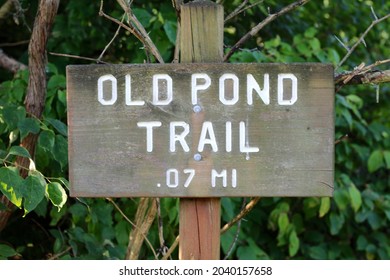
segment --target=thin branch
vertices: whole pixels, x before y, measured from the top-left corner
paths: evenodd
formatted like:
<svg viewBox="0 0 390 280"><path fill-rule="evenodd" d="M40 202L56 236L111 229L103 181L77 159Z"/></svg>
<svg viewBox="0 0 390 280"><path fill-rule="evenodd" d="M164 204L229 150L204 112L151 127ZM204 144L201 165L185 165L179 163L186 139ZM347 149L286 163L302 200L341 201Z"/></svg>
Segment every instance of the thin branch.
<svg viewBox="0 0 390 280"><path fill-rule="evenodd" d="M106 14L101 10L99 12L99 16L102 16L112 21L128 31L132 34L139 40L142 42L142 35L134 28L132 28L126 25L122 22Z"/></svg>
<svg viewBox="0 0 390 280"><path fill-rule="evenodd" d="M158 225L158 233L159 237L160 245L159 253L161 253L163 257L166 254L168 249L166 245L165 246L165 242L163 234L164 230L163 229L163 222L161 214L161 209L160 198L156 198L157 207Z"/></svg>
<svg viewBox="0 0 390 280"><path fill-rule="evenodd" d="M387 19L390 18L390 14L387 14L387 15L381 18L374 20L370 25L360 37L356 43L351 47L347 53L340 62L337 66L335 70L337 70L349 57L354 51L359 44L363 42L365 37L368 33L374 26Z"/></svg>
<svg viewBox="0 0 390 280"><path fill-rule="evenodd" d="M269 14L264 20L254 27L237 42L224 57L224 61L226 62L232 55L235 52L248 40L253 37L261 30L267 25L279 17L305 4L311 0L301 0L293 3L285 7L278 12L277 12L273 14Z"/></svg>
<svg viewBox="0 0 390 280"><path fill-rule="evenodd" d="M178 246L180 237L178 236L177 236L174 242L167 252L163 257L161 260L167 260L171 255L176 248Z"/></svg>
<svg viewBox="0 0 390 280"><path fill-rule="evenodd" d="M347 135L349 134L346 134L340 137L340 138L336 140L334 144L336 145L342 142L342 141L347 140L349 136Z"/></svg>
<svg viewBox="0 0 390 280"><path fill-rule="evenodd" d="M232 18L238 15L242 10L248 2L250 0L244 0L234 11L225 18L224 23L225 23Z"/></svg>
<svg viewBox="0 0 390 280"><path fill-rule="evenodd" d="M227 253L226 254L224 258L224 260L227 260L230 256L232 253L236 243L237 243L240 231L241 231L241 227L242 219L240 219L237 223L237 228L233 241L230 246ZM241 212L244 208L245 207L246 199L244 198L242 202Z"/></svg>
<svg viewBox="0 0 390 280"><path fill-rule="evenodd" d="M153 247L153 246L147 237L138 226L129 219L126 215L114 201L110 198L106 198L106 200L107 200L113 204L113 205L127 222L131 224L134 228L138 229L141 234L142 234L144 238L154 255L157 260L158 258L158 257Z"/></svg>
<svg viewBox="0 0 390 280"><path fill-rule="evenodd" d="M362 84L373 84L378 85L384 83L389 83L390 81L390 70L372 70L374 71L369 71L364 73L360 73L360 72L352 74L346 74L337 76L336 78L339 82L336 82L336 86L340 86Z"/></svg>
<svg viewBox="0 0 390 280"><path fill-rule="evenodd" d="M371 5L370 9L371 8L372 15L374 16L375 20L378 20L378 16L377 16L375 11Z"/></svg>
<svg viewBox="0 0 390 280"><path fill-rule="evenodd" d="M224 23L225 23L231 19L242 13L247 10L264 2L264 0L261 0L250 5L246 7L242 7L246 5L247 1L248 0L246 0L230 14L225 18Z"/></svg>
<svg viewBox="0 0 390 280"><path fill-rule="evenodd" d="M27 69L27 66L24 64L10 57L4 53L2 49L0 49L0 67L1 67L13 73L17 73L20 70Z"/></svg>
<svg viewBox="0 0 390 280"><path fill-rule="evenodd" d="M260 197L255 197L245 206L241 212L228 223L224 225L221 229L221 234L223 234L228 230L235 224L250 212L260 199Z"/></svg>
<svg viewBox="0 0 390 280"><path fill-rule="evenodd" d="M11 47L23 45L27 44L31 41L29 40L23 40L23 41L8 43L4 43L0 44L0 47Z"/></svg>
<svg viewBox="0 0 390 280"><path fill-rule="evenodd" d="M111 45L118 35L121 28L121 25L118 25L118 27L113 37L110 41L105 47L101 54L100 55L97 59L97 61L101 61L102 58L109 47ZM125 13L122 17L121 22L122 24L123 22L125 17Z"/></svg>
<svg viewBox="0 0 390 280"><path fill-rule="evenodd" d="M73 249L72 248L70 245L69 247L68 247L63 251L53 255L48 258L48 260L55 260L64 255Z"/></svg>
<svg viewBox="0 0 390 280"><path fill-rule="evenodd" d="M339 42L342 47L348 51L350 50L348 46L346 46L344 42L335 35L333 35L338 42Z"/></svg>
<svg viewBox="0 0 390 280"><path fill-rule="evenodd" d="M173 63L179 63L180 57L180 47L181 27L180 21L178 19L177 24L176 41L176 43L174 53L174 58L172 62Z"/></svg>
<svg viewBox="0 0 390 280"><path fill-rule="evenodd" d="M177 22L176 41L174 53L174 58L172 62L173 63L178 63L180 59L180 49L181 25L181 5L183 5L184 1L182 0L172 0L172 4L176 12L177 18Z"/></svg>
<svg viewBox="0 0 390 280"><path fill-rule="evenodd" d="M133 13L131 7L131 2L127 2L124 0L117 0L118 4L122 7L126 14L127 14L129 22L137 32L137 33L141 36L137 37L143 44L153 55L159 63L164 63L163 59L160 53L151 39L143 26L137 18Z"/></svg>
<svg viewBox="0 0 390 280"><path fill-rule="evenodd" d="M48 53L51 55L65 57L78 59L90 61L93 61L97 63L108 64L108 63L101 60L87 57L80 56L76 55L66 54L51 52Z"/></svg>

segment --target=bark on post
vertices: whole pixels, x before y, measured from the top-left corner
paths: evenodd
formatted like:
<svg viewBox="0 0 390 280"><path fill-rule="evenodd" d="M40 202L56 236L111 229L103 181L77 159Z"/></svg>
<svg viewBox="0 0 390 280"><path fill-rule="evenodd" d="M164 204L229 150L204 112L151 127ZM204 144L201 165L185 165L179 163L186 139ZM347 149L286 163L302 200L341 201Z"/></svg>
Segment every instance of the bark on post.
<svg viewBox="0 0 390 280"><path fill-rule="evenodd" d="M201 62L222 62L223 58L223 6L214 3L214 2L201 0L203 1L195 1L182 6L181 11L181 35L180 40L181 48L181 56L180 60L182 63ZM193 259L197 260L206 259L220 259L220 198L182 198L180 201L180 229L179 227L180 236L179 259ZM193 134L200 133L201 122L203 122L204 114L194 114L192 125L194 128ZM211 155L203 160L212 161ZM197 170L200 174L203 170ZM194 134L193 139L197 138Z"/></svg>

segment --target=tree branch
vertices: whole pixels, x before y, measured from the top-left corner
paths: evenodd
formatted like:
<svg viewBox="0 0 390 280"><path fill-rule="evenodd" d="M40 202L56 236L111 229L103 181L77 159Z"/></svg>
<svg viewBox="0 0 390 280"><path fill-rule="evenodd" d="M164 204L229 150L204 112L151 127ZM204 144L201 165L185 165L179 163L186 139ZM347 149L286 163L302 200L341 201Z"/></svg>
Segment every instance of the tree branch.
<svg viewBox="0 0 390 280"><path fill-rule="evenodd" d="M107 200L114 205L114 206L122 216L129 224L133 226L133 228L138 230L143 236L143 237L146 241L146 242L153 253L156 259L158 258L156 253L151 243L144 232L143 231L139 226L132 222L120 208L113 200L112 198L106 198L106 200Z"/></svg>
<svg viewBox="0 0 390 280"><path fill-rule="evenodd" d="M254 27L237 42L224 57L224 61L226 62L232 55L235 52L248 40L253 37L262 29L267 25L279 17L305 4L311 0L301 0L293 3L285 7L278 12L277 12L273 14L269 14L264 20Z"/></svg>
<svg viewBox="0 0 390 280"><path fill-rule="evenodd" d="M173 63L178 63L180 59L180 49L181 25L181 5L185 2L182 0L172 0L172 4L176 12L177 18L177 26L176 39L176 43L174 53L174 58L172 62Z"/></svg>
<svg viewBox="0 0 390 280"><path fill-rule="evenodd" d="M374 26L387 19L390 18L390 14L387 14L387 15L381 18L376 18L365 31L360 37L356 43L351 47L347 53L343 58L338 65L335 70L337 70L349 57L354 51L359 44L363 42L365 37L368 33Z"/></svg>
<svg viewBox="0 0 390 280"><path fill-rule="evenodd" d="M24 64L10 57L4 53L2 49L0 49L0 67L1 67L13 73L15 73L21 70L27 69L27 66Z"/></svg>
<svg viewBox="0 0 390 280"><path fill-rule="evenodd" d="M246 204L246 205L237 216L233 218L230 222L224 225L221 230L221 234L223 234L250 212L258 202L260 199L260 197L256 197Z"/></svg>
<svg viewBox="0 0 390 280"><path fill-rule="evenodd" d="M135 15L133 13L131 7L131 2L132 1L128 2L124 0L117 0L118 4L123 8L128 17L128 22L132 27L135 31L136 29L139 36L136 37L142 42L146 49L148 49L153 55L159 63L164 63L163 59L160 53L151 39L143 26L139 21Z"/></svg>
<svg viewBox="0 0 390 280"><path fill-rule="evenodd" d="M40 0L36 17L35 18L33 31L32 33L28 50L29 56L29 78L25 102L26 112L40 120L45 105L46 91L46 46L51 28L59 5L59 0ZM39 135L29 133L28 136L23 139L20 145L28 150L31 156L34 157L36 144ZM21 177L25 177L29 174L24 167L28 167L30 162L29 159L22 157L17 157L16 161L16 165L22 167L20 170ZM12 211L0 211L0 233L7 223ZM10 202L3 196L0 201L9 208L11 208Z"/></svg>
<svg viewBox="0 0 390 280"><path fill-rule="evenodd" d="M246 3L247 5L248 0L244 0L234 11L225 18L224 23L225 23L231 19L235 17L245 11L264 2L264 0L261 0L254 3L245 7Z"/></svg>
<svg viewBox="0 0 390 280"><path fill-rule="evenodd" d="M137 209L135 220L135 224L138 226L129 234L129 243L127 248L126 259L133 260L138 259L141 247L148 231L156 216L157 212L157 206L155 198L141 198ZM153 252L157 260L157 256L154 250Z"/></svg>
<svg viewBox="0 0 390 280"><path fill-rule="evenodd" d="M108 64L108 63L99 59L97 59L86 57L76 55L66 54L51 52L48 53L51 55L65 57L78 59L90 61L93 61L97 63Z"/></svg>
<svg viewBox="0 0 390 280"><path fill-rule="evenodd" d="M386 59L388 60L378 61L375 63L365 67L363 63L352 71L347 72L339 74L335 77L335 84L338 88L337 91L342 87L346 85L367 84L377 84L386 83L390 82L390 70L373 70L373 68L383 64L390 63L390 59Z"/></svg>

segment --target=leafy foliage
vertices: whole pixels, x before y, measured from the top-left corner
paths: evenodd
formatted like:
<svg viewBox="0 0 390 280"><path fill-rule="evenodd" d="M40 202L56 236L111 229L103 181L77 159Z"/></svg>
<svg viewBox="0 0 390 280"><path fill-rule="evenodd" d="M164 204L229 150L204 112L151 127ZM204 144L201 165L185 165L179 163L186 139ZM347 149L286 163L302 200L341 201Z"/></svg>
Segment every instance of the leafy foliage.
<svg viewBox="0 0 390 280"><path fill-rule="evenodd" d="M335 189L333 198L263 198L241 224L236 241L237 225L221 236L221 252L233 259L390 259L389 225L390 221L390 162L389 85L380 87L380 101L376 102L374 86L343 87L335 96L335 123L337 144L335 158ZM40 121L26 114L23 103L29 74L25 70L10 78L1 78L0 90L0 191L19 208L10 225L0 233L0 259L21 257L27 259L55 258L70 259L124 259L130 232L133 228L107 199L95 199L67 198L67 157L66 92L65 65L84 61L50 55L47 75L48 87L44 117ZM232 56L231 62L317 62L338 64L346 52L337 39L350 46L373 20L370 5L379 13L390 9L389 1L371 1L359 0L359 5L345 1L336 4L331 1L312 1L305 6L280 18L268 26L242 49ZM62 1L49 44L49 50L97 58L117 30L117 25L98 16L100 1L72 1ZM172 61L176 41L176 15L170 1L150 1L146 3L134 2L134 13L149 33L166 62ZM375 27L366 37L367 47L359 46L347 62L338 71L349 70L363 62L367 64L390 57L388 21ZM256 5L227 22L225 28L225 42L227 49L270 12L275 12L291 2L271 0ZM141 44L122 29L101 60L116 63L133 63L154 62ZM178 233L178 199L166 198L161 200L161 215L166 245L172 244ZM228 222L241 210L241 198L222 198L222 222ZM115 199L116 204L129 219L133 219L137 208L138 199ZM30 133L38 136L36 152L34 158L18 144ZM27 178L21 178L15 164L16 157L25 157L31 162ZM120 20L123 13L114 1L104 1L104 11ZM147 236L154 248L159 248L158 226L155 222ZM22 0L26 13L26 19L31 27L36 7ZM242 1L223 1L226 15L232 12ZM26 46L13 48L14 57L26 58ZM144 244L140 258L147 259L154 258L150 248ZM4 41L12 41L26 33L19 28L17 34L8 34Z"/></svg>

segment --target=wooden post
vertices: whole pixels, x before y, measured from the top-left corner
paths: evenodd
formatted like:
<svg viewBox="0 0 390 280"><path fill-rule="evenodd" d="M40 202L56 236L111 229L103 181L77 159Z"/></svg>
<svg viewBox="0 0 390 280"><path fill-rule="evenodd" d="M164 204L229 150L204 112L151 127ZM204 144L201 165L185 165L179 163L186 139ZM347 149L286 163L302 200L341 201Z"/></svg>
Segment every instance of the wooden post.
<svg viewBox="0 0 390 280"><path fill-rule="evenodd" d="M210 1L200 0L183 5L181 9L181 34L180 38L181 54L180 61L184 63L198 62L222 62L223 58L223 6ZM179 230L180 236L179 258L183 260L188 259L200 260L220 258L220 198L182 198L180 201L180 226ZM200 133L200 126L204 119L206 112L194 112L192 118L192 127L199 128L192 131L194 139L200 139L194 136ZM195 162L188 163L200 173L204 172L212 158L205 155L200 162ZM193 143L196 148L197 143ZM196 189L196 185L191 187Z"/></svg>

